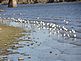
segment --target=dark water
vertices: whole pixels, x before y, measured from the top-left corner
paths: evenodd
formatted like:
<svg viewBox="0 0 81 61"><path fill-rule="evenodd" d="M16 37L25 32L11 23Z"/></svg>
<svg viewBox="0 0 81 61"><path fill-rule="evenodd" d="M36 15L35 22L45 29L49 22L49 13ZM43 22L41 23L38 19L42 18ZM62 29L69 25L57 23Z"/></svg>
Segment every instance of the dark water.
<svg viewBox="0 0 81 61"><path fill-rule="evenodd" d="M38 17L46 19L62 18L67 19L74 19L72 20L77 19L81 19L81 3L56 3L52 4L35 4L27 5L29 4L25 5L25 4L20 5L19 4L17 8L6 8L8 7L4 5L0 6L4 9L5 9L6 12L2 12L1 14L3 15L0 15L2 17L9 17L22 18L27 18L28 19L29 18L30 19Z"/></svg>
<svg viewBox="0 0 81 61"><path fill-rule="evenodd" d="M38 20L35 23L37 24L32 24L30 20L29 22L24 24L24 28L27 29L31 30L31 32L30 33L26 33L26 36L22 37L20 41L15 46L19 47L17 49L13 48L14 49L10 48L7 50L11 51L10 54L7 55L7 58L12 60L13 61L18 61L19 56L20 58L23 57L24 59L24 61L54 61L81 61L81 51L80 53L81 47L81 3L79 2L75 3L61 3L45 4L33 4L27 5L29 4L25 5L25 4L20 5L19 4L17 8L7 8L7 5L1 5L1 8L5 10L5 12L0 12L0 17L4 19L7 18L5 19L10 19L15 18L15 20L21 19L22 22L23 19L27 21L29 20L27 19L32 20ZM10 21L10 26L15 26L22 27L23 25L23 23L11 22ZM54 27L50 27L48 24L47 26L47 22L50 22L50 25L52 24L52 26L55 25ZM42 25L40 21L44 21L46 22L42 22L46 25ZM27 38L30 37L31 41L28 41ZM71 32L70 31L72 32L74 29L74 33L69 33ZM61 32L65 32L63 34L63 36ZM67 35L71 35L67 37L66 37ZM0 57L2 57L1 54ZM27 40L22 40L25 39ZM38 21L40 22L37 22ZM48 28L50 29L47 29ZM51 29L53 30L50 30ZM77 36L74 36L75 35Z"/></svg>

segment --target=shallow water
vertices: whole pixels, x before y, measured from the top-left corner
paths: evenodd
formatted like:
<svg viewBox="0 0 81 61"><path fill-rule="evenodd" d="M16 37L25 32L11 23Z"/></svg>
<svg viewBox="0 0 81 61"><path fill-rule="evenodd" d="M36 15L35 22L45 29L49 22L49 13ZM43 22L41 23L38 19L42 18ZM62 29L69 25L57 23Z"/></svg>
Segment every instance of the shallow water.
<svg viewBox="0 0 81 61"><path fill-rule="evenodd" d="M7 25L11 26L20 27L24 28L25 29L30 31L25 33L26 35L18 39L18 43L17 44L13 44L12 47L11 47L8 49L9 53L10 54L8 54L6 59L5 58L3 59L4 61L7 60L8 61L7 58L13 61L18 61L18 58L22 58L21 57L25 60L23 61L81 61L81 50L80 52L81 48L81 14L80 16L81 7L80 9L81 3L60 3L56 4L57 3L53 4L39 4L23 5L18 5L18 8L7 8L7 7L3 5L3 9L7 10L5 11L7 12L1 12L0 15L1 13L0 17L4 19L6 18L7 19L11 21L7 22ZM0 55L2 60L3 56L1 55ZM22 23L23 19L25 23ZM6 21L4 20L5 22L2 23L6 23ZM42 22L43 21L45 22Z"/></svg>

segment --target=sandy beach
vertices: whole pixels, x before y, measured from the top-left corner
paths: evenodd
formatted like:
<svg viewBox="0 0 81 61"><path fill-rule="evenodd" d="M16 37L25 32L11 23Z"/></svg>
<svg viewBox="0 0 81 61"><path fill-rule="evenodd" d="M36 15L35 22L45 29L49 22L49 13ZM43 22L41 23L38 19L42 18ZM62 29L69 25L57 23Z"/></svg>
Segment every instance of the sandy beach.
<svg viewBox="0 0 81 61"><path fill-rule="evenodd" d="M20 28L18 28L11 26L0 25L0 49L4 50L8 48L12 43L16 41L16 39L24 35L25 34L21 34L23 31L24 33L24 30Z"/></svg>

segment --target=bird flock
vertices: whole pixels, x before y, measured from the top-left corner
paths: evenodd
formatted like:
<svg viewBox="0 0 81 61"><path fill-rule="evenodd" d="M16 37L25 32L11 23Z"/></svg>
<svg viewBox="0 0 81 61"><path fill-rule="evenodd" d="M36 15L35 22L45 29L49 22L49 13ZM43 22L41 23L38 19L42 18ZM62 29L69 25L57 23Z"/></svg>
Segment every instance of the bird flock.
<svg viewBox="0 0 81 61"><path fill-rule="evenodd" d="M28 20L19 18L15 19L17 18L4 18L2 19L7 19L13 22L21 23L26 24L32 24L32 26L34 26L38 28L39 30L44 29L45 29L49 30L49 34L51 34L58 33L59 35L59 33L62 34L63 37L68 37L72 38L70 37L75 38L77 37L76 32L74 29L69 30L69 29L64 26L61 26L57 24L50 22L50 23L45 21L41 21L39 20L40 18L38 16L37 20ZM70 23L66 20L62 20L66 23L64 24L68 24Z"/></svg>
<svg viewBox="0 0 81 61"><path fill-rule="evenodd" d="M2 18L4 19L2 20L7 19L11 22L11 21L14 22L25 24L32 24L32 26L34 26L38 28L39 30L44 29L45 29L49 30L49 34L52 34L56 33L60 34L58 33L62 34L63 38L64 37L76 38L77 37L76 32L74 29L69 30L69 29L64 26L61 26L57 24L50 22L51 23L44 21L40 21L39 19L41 18L37 17L37 20L28 20L19 18L15 19L17 18ZM65 24L69 24L70 23L66 20L63 20ZM0 17L0 19L1 19L1 18Z"/></svg>
<svg viewBox="0 0 81 61"><path fill-rule="evenodd" d="M48 30L49 31L49 35L58 34L58 35L61 34L62 35L62 37L75 38L77 37L76 32L74 29L69 30L68 28L65 27L65 26L61 26L52 22L50 22L50 23L46 21L40 21L40 20L26 20L26 19L21 19L21 18L18 18L16 19L16 18L4 18L2 19L4 22L6 22L5 20L7 19L7 20L9 20L9 22L21 23L22 24L26 25L26 24L32 27L33 26L33 27L36 27L38 30ZM23 61L24 60L23 57L20 57L18 58L18 61L21 61L21 60ZM64 20L65 23L68 24L70 23L68 21ZM8 60L8 61L11 61L11 60ZM6 58L6 57L3 57ZM38 18L38 19L40 19ZM32 24L30 25L30 24ZM1 19L1 18L0 18ZM8 22L8 21L7 22ZM36 42L37 43L37 42ZM40 44L39 44L40 45ZM29 46L29 45L28 45ZM50 52L51 53L51 52ZM30 58L30 57L29 57Z"/></svg>

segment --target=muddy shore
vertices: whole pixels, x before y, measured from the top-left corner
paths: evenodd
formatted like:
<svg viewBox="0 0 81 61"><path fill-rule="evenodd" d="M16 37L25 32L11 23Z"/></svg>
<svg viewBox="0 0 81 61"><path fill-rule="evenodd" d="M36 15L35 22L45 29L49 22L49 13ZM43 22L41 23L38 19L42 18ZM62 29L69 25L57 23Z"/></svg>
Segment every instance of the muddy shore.
<svg viewBox="0 0 81 61"><path fill-rule="evenodd" d="M22 30L24 29L18 28L11 26L1 25L0 23L0 51L1 49L3 53L7 53L6 52L5 50L14 42L16 42L16 39L24 35L25 34L21 34L21 33L26 31Z"/></svg>

